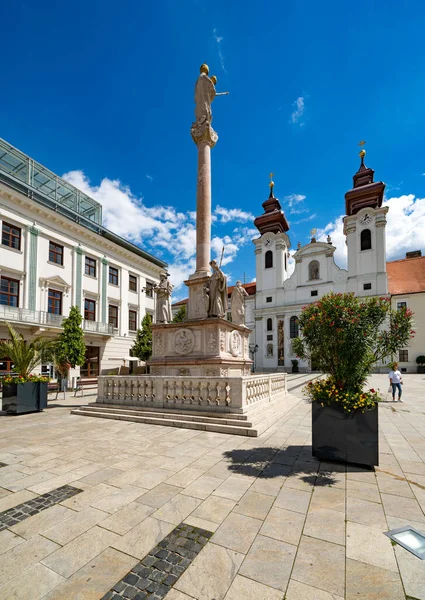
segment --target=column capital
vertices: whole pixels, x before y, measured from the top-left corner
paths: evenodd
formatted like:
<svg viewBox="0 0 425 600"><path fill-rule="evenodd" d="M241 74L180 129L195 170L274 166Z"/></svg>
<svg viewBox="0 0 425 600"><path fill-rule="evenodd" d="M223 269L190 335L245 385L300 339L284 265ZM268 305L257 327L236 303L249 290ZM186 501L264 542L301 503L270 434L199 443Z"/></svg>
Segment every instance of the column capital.
<svg viewBox="0 0 425 600"><path fill-rule="evenodd" d="M214 130L211 125L209 121L204 121L201 123L193 123L191 129L191 135L196 145L197 145L203 142L207 144L212 148L217 143L218 139L218 134Z"/></svg>
<svg viewBox="0 0 425 600"><path fill-rule="evenodd" d="M80 245L75 247L75 252L80 255L82 255L84 251L83 250Z"/></svg>

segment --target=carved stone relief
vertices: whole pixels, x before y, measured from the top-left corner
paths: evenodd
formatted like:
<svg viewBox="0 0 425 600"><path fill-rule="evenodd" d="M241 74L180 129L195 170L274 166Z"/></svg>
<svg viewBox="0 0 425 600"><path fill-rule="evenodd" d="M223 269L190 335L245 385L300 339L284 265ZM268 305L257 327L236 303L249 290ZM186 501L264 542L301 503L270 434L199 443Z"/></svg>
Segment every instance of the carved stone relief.
<svg viewBox="0 0 425 600"><path fill-rule="evenodd" d="M210 376L214 377L218 376L218 370L212 369L206 369L205 372L205 376Z"/></svg>
<svg viewBox="0 0 425 600"><path fill-rule="evenodd" d="M163 335L161 332L157 332L155 336L155 346L156 354L161 356L164 352L164 340Z"/></svg>
<svg viewBox="0 0 425 600"><path fill-rule="evenodd" d="M181 376L190 376L190 370L186 368L180 368L178 374Z"/></svg>
<svg viewBox="0 0 425 600"><path fill-rule="evenodd" d="M221 331L220 334L220 351L223 352L225 351L226 347L225 340L226 342L226 335L225 331Z"/></svg>
<svg viewBox="0 0 425 600"><path fill-rule="evenodd" d="M181 355L188 354L192 351L195 345L195 336L193 331L188 328L184 328L177 331L174 336L174 349L176 353Z"/></svg>
<svg viewBox="0 0 425 600"><path fill-rule="evenodd" d="M237 330L233 330L230 334L229 339L229 346L230 352L234 357L242 355L241 354L241 337L238 331Z"/></svg>
<svg viewBox="0 0 425 600"><path fill-rule="evenodd" d="M223 377L227 377L228 375L228 369L226 368L221 368L220 371L220 376Z"/></svg>
<svg viewBox="0 0 425 600"><path fill-rule="evenodd" d="M217 343L216 332L211 330L208 334L207 347L209 352L215 352L217 349Z"/></svg>

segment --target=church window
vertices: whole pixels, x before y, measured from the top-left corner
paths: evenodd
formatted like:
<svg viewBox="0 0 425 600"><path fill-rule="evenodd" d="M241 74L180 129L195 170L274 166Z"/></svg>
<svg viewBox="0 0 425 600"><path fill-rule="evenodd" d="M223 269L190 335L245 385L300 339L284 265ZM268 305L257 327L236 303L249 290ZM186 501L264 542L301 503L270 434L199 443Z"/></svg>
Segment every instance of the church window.
<svg viewBox="0 0 425 600"><path fill-rule="evenodd" d="M290 338L296 338L300 335L299 334L298 317L293 315L290 319Z"/></svg>
<svg viewBox="0 0 425 600"><path fill-rule="evenodd" d="M287 269L287 254L285 254L285 272Z"/></svg>
<svg viewBox="0 0 425 600"><path fill-rule="evenodd" d="M318 291L316 290L312 290L311 293L312 298L314 296L318 296Z"/></svg>
<svg viewBox="0 0 425 600"><path fill-rule="evenodd" d="M272 320L273 319L269 318L267 320L267 331L272 331L273 329L273 325Z"/></svg>
<svg viewBox="0 0 425 600"><path fill-rule="evenodd" d="M363 285L363 289L366 290L371 290L372 288L372 284L370 283L364 283Z"/></svg>
<svg viewBox="0 0 425 600"><path fill-rule="evenodd" d="M272 297L266 297L266 302L268 303L272 302Z"/></svg>
<svg viewBox="0 0 425 600"><path fill-rule="evenodd" d="M399 350L399 362L408 362L409 358L408 357L408 350L406 349L402 349L404 350Z"/></svg>
<svg viewBox="0 0 425 600"><path fill-rule="evenodd" d="M361 251L368 250L372 248L371 237L371 233L370 229L363 229L361 233Z"/></svg>
<svg viewBox="0 0 425 600"><path fill-rule="evenodd" d="M268 334L267 337L267 341L271 341L273 340L273 336L272 334Z"/></svg>
<svg viewBox="0 0 425 600"><path fill-rule="evenodd" d="M397 302L397 310L407 309L407 302L405 301L399 301L401 302Z"/></svg>
<svg viewBox="0 0 425 600"><path fill-rule="evenodd" d="M320 265L318 261L314 260L309 263L309 280L316 280L320 278Z"/></svg>
<svg viewBox="0 0 425 600"><path fill-rule="evenodd" d="M265 268L272 268L273 266L273 252L270 250L268 250L265 254Z"/></svg>

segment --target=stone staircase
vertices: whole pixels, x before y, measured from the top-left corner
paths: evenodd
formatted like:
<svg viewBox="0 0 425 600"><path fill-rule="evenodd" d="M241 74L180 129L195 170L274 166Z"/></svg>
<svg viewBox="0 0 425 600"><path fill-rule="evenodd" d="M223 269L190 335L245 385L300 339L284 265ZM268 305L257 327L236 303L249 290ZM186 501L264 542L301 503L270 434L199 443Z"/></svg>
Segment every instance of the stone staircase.
<svg viewBox="0 0 425 600"><path fill-rule="evenodd" d="M261 403L245 414L229 413L222 413L186 410L123 406L115 404L98 404L94 402L70 411L74 415L87 416L110 419L115 419L134 422L175 427L244 436L256 437L268 429L286 412L294 405L290 400L291 396L285 395L271 402Z"/></svg>

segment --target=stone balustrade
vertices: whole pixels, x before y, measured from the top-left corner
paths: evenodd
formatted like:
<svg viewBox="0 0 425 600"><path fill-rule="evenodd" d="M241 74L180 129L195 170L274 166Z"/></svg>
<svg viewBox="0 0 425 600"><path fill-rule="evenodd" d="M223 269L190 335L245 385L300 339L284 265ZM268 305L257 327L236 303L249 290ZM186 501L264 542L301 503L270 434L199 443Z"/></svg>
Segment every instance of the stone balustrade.
<svg viewBox="0 0 425 600"><path fill-rule="evenodd" d="M216 412L244 413L251 407L262 402L269 402L286 394L286 373L268 374L230 377L184 376L99 376L98 381L98 394L97 403L145 407Z"/></svg>

